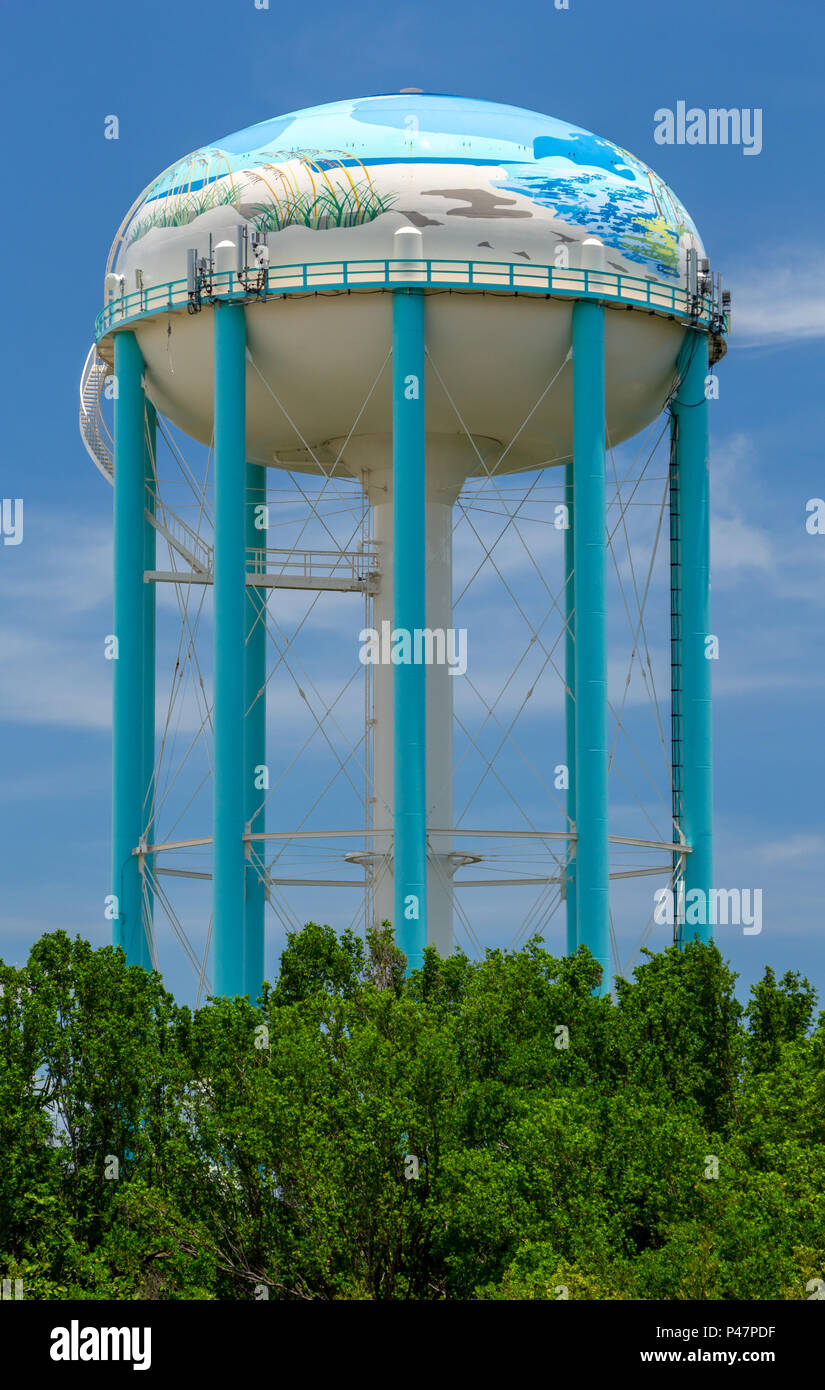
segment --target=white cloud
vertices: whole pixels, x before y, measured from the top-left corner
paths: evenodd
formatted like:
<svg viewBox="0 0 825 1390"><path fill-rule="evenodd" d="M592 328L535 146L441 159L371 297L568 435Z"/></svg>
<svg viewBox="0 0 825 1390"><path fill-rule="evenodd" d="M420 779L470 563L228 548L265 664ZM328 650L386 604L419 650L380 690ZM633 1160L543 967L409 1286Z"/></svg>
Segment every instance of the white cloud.
<svg viewBox="0 0 825 1390"><path fill-rule="evenodd" d="M40 512L26 504L24 540L19 547L4 552L3 584L4 610L7 617L28 607L24 620L28 629L33 615L43 618L44 623L53 620L62 631L67 617L111 608L112 576L112 541L110 524L90 521L81 515L58 517Z"/></svg>
<svg viewBox="0 0 825 1390"><path fill-rule="evenodd" d="M800 600L821 605L825 599L825 589L822 582L822 563L825 547L819 549L805 530L804 497L795 511L780 503L768 487L774 476L762 465L756 440L740 431L716 444L711 461L711 570L713 589L728 588L745 579L754 601L763 606L760 615L763 625L768 605Z"/></svg>
<svg viewBox="0 0 825 1390"><path fill-rule="evenodd" d="M745 347L776 346L825 337L825 271L819 249L814 247L804 252L801 248L781 249L771 246L756 264L746 264L741 271L730 270L727 277L733 292L731 346Z"/></svg>
<svg viewBox="0 0 825 1390"><path fill-rule="evenodd" d="M55 631L56 623L49 630L37 633L7 624L0 626L0 650L4 654L0 669L0 709L4 720L26 724L47 724L89 729L108 729L111 724L111 667L104 659L103 632L95 642L89 638L70 638Z"/></svg>
<svg viewBox="0 0 825 1390"><path fill-rule="evenodd" d="M729 517L713 516L711 523L711 573L716 577L730 571L755 570L771 573L774 568L772 541L766 533L740 516Z"/></svg>
<svg viewBox="0 0 825 1390"><path fill-rule="evenodd" d="M806 691L820 691L825 689L825 674L809 674L794 666L786 659L777 654L772 661L768 651L766 658L768 665L761 669L740 664L738 670L732 674L714 673L713 684L713 698L731 696L753 696L775 692Z"/></svg>
<svg viewBox="0 0 825 1390"><path fill-rule="evenodd" d="M761 861L770 864L782 864L796 862L801 860L819 863L825 854L825 834L799 833L784 839L761 845L759 849L759 857Z"/></svg>

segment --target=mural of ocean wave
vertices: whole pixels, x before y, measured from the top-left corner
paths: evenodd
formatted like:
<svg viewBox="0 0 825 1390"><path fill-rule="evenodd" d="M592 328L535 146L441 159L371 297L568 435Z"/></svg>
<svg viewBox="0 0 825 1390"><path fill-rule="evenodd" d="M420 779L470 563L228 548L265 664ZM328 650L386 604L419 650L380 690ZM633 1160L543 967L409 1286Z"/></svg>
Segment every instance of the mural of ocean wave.
<svg viewBox="0 0 825 1390"><path fill-rule="evenodd" d="M571 171L570 162L553 159L553 170L530 171L519 165L507 168L508 179L495 181L495 186L505 192L521 194L563 220L575 221L632 261L646 265L654 263L659 273L676 278L679 272L679 241L684 232L697 235L694 223L664 183L645 170L646 183L604 178L597 169Z"/></svg>

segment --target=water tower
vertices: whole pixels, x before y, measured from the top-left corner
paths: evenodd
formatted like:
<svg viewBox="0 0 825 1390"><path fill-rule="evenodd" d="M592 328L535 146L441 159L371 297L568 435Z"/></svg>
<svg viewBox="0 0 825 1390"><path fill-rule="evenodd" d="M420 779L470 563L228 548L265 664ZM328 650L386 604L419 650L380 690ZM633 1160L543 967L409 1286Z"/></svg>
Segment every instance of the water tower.
<svg viewBox="0 0 825 1390"><path fill-rule="evenodd" d="M152 961L153 865L173 844L158 843L151 827L156 769L155 648L158 538L186 564L175 581L212 587L212 822L186 843L210 848L214 993L257 992L263 975L267 832L259 769L266 767L266 612L281 586L361 589L370 596L374 631L389 637L394 657L372 666L365 722L369 769L363 851L348 856L365 870L372 920L390 919L413 966L428 941L452 950L454 873L479 848L460 840L453 819L453 680L436 635L452 632L452 521L454 504L467 480L549 471L564 482L565 703L568 779L563 840L568 949L585 942L610 976L607 674L605 445L635 436L667 406L672 417L671 514L673 833L657 845L689 888L710 889L712 815L708 571L709 533L706 377L724 350L724 301L691 218L664 182L630 153L571 124L509 105L411 92L334 103L278 117L201 148L168 169L138 196L115 237L106 270L104 303L81 383L81 428L89 453L114 485L115 598L113 867L111 897L115 939L135 961ZM369 541L356 553L308 554L275 560L260 531L262 500L276 470L355 481L370 509ZM209 527L191 526L160 493L155 464L157 418L211 449L214 516ZM114 440L111 449L99 405L114 396ZM448 388L438 368L450 363Z"/></svg>

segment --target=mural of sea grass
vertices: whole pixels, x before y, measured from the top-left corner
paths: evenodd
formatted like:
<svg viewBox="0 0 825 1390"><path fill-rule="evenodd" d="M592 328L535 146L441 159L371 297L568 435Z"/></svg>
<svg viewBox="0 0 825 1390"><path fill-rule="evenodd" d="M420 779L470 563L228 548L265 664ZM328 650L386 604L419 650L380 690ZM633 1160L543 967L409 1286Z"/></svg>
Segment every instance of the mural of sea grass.
<svg viewBox="0 0 825 1390"><path fill-rule="evenodd" d="M236 189L223 183L212 183L192 193L175 193L156 199L148 212L134 220L129 230L129 242L136 242L151 229L157 227L176 227L188 225L199 216L215 207L230 205L238 207L238 194Z"/></svg>
<svg viewBox="0 0 825 1390"><path fill-rule="evenodd" d="M254 165L233 171L225 155L226 173L218 166L210 183L211 164L201 155L175 167L173 180L169 174L162 177L168 185L163 192L152 190L127 233L132 244L153 228L186 226L213 207L232 206L260 232L275 232L294 225L316 229L352 227L369 222L394 205L397 194L378 194L364 165L352 169L344 162L349 156L304 150L279 153L278 162L267 162L264 156L256 157ZM200 188L193 189L199 164L206 168L206 178Z"/></svg>

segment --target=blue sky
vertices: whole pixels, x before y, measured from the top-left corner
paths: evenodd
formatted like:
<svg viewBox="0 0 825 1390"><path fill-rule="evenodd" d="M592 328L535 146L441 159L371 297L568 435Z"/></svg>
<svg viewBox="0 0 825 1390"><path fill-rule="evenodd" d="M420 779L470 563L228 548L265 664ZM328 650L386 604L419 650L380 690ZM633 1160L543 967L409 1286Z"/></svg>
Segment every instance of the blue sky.
<svg viewBox="0 0 825 1390"><path fill-rule="evenodd" d="M825 538L805 531L805 501L825 493L822 368L825 331L821 117L825 16L816 1L756 6L745 0L697 0L687 13L644 1L570 0L570 7L450 3L323 5L257 10L252 0L15 7L4 1L0 21L7 58L0 101L9 138L2 219L4 282L2 496L25 499L24 544L0 548L0 813L2 817L2 956L20 962L39 933L59 926L104 942L110 823L110 670L101 656L110 627L111 491L90 464L77 433L77 383L101 299L101 279L110 240L135 195L159 171L200 144L287 110L410 86L507 102L566 118L633 151L670 183L695 219L734 296L734 331L711 413L714 526L713 626L722 646L715 676L717 884L764 889L764 926L760 937L730 932L720 943L746 983L766 964L805 971L825 994L822 873L825 860L822 710L825 690ZM681 100L697 107L761 108L764 148L755 158L734 147L656 145L653 113ZM120 140L104 140L105 117L118 115ZM491 918L482 939L507 944ZM495 616L495 597L482 591L476 601ZM547 938L558 947L562 929L559 917Z"/></svg>

